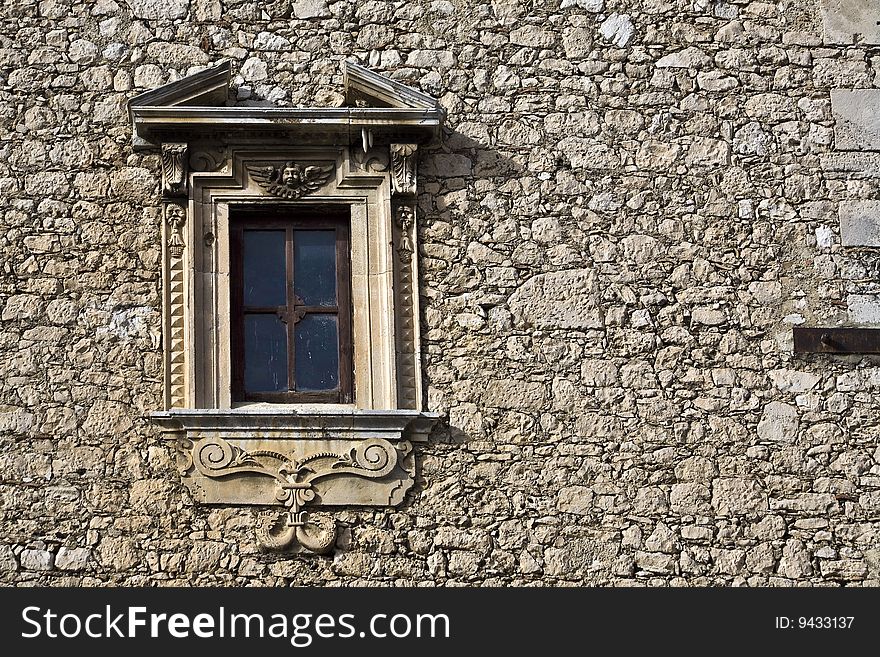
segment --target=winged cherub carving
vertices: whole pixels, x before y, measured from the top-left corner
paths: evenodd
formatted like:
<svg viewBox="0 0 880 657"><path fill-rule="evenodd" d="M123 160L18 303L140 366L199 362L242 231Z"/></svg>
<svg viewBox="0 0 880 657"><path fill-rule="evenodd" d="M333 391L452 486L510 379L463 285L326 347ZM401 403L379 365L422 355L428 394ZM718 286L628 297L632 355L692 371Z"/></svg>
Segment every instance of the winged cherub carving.
<svg viewBox="0 0 880 657"><path fill-rule="evenodd" d="M317 190L327 182L333 170L333 165L321 166L303 166L298 163L291 161L282 166L247 166L248 170L252 178L262 187L273 195L288 199L295 199Z"/></svg>

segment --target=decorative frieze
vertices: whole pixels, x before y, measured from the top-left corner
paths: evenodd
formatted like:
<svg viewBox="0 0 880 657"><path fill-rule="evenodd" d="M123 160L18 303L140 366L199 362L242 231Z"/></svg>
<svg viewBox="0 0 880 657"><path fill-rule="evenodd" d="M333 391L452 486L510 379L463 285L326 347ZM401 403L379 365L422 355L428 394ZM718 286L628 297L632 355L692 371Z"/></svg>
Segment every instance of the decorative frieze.
<svg viewBox="0 0 880 657"><path fill-rule="evenodd" d="M253 180L272 195L291 200L316 191L326 184L334 169L333 165L321 166L304 166L296 162L290 161L282 166L269 165L265 166L248 166L248 171Z"/></svg>

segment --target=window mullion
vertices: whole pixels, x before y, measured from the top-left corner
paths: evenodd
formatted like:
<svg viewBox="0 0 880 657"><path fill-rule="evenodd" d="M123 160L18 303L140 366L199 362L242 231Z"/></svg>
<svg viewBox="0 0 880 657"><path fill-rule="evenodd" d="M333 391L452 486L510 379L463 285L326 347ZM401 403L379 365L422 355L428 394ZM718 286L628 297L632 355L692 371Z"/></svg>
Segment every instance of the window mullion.
<svg viewBox="0 0 880 657"><path fill-rule="evenodd" d="M287 304L286 321L288 333L288 391L296 391L295 346L295 324L296 310L295 305L294 258L294 249L293 240L294 232L292 227L287 227L285 232L286 238L286 280Z"/></svg>

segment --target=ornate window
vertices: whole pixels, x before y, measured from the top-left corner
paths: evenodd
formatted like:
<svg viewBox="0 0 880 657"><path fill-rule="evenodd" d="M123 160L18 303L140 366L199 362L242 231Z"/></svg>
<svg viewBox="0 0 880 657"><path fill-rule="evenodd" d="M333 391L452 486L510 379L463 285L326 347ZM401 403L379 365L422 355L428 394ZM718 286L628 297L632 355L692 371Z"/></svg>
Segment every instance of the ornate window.
<svg viewBox="0 0 880 657"><path fill-rule="evenodd" d="M309 212L258 209L243 210L231 218L231 241L233 401L308 402L348 403L352 401L351 330L348 217L313 210Z"/></svg>
<svg viewBox="0 0 880 657"><path fill-rule="evenodd" d="M165 409L152 415L179 447L181 475L198 503L284 506L284 511L264 514L257 530L260 543L273 549L297 544L317 552L332 548L336 531L331 518L304 509L322 505L398 505L414 481L413 441L424 440L437 415L422 410L415 191L417 146L437 138L445 115L434 99L353 64L344 64L348 108L225 107L231 67L226 63L133 98L130 105L136 147L162 149L163 177Z"/></svg>

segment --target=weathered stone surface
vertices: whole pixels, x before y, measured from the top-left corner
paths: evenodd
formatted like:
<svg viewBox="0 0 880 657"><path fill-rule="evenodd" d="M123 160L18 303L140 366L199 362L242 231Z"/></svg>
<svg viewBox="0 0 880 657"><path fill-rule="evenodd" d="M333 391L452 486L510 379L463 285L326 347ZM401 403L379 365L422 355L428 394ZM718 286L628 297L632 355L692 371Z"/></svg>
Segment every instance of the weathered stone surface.
<svg viewBox="0 0 880 657"><path fill-rule="evenodd" d="M856 43L868 45L880 45L880 10L875 4L861 0L820 0L820 4L824 39L825 44L852 45Z"/></svg>
<svg viewBox="0 0 880 657"><path fill-rule="evenodd" d="M190 0L128 0L134 15L139 18L154 20L167 20L183 18L186 16L189 10Z"/></svg>
<svg viewBox="0 0 880 657"><path fill-rule="evenodd" d="M391 3L312 0L96 0L17 0L15 19L0 25L0 218L0 474L0 584L17 585L405 585L874 585L880 582L878 451L872 442L880 370L862 357L805 357L791 352L791 326L879 325L877 215L880 163L874 2L613 2L598 0ZM164 405L161 165L159 151L133 148L127 100L221 59L232 62L232 106L346 106L339 61L352 60L438 98L447 111L444 139L418 149L417 240L421 355L427 408L445 416L429 440L412 446L418 484L399 508L333 507L340 529L332 557L255 549L254 520L263 509L192 504L193 492L182 487L174 446L145 417ZM187 218L185 258L224 268L229 237L221 230L208 236ZM397 232L367 236L379 270L395 263ZM347 184L383 172L387 135L378 135L368 173L338 171Z"/></svg>
<svg viewBox="0 0 880 657"><path fill-rule="evenodd" d="M695 46L691 46L682 50L668 54L658 60L654 65L658 68L701 68L709 64L711 60L702 50Z"/></svg>
<svg viewBox="0 0 880 657"><path fill-rule="evenodd" d="M880 115L875 111L880 101L880 89L836 89L831 91L831 105L833 117L836 148L841 150L870 151L880 150Z"/></svg>
<svg viewBox="0 0 880 657"><path fill-rule="evenodd" d="M52 552L41 549L25 549L20 553L19 558L22 569L40 571L47 571L52 570L54 562L54 556Z"/></svg>
<svg viewBox="0 0 880 657"><path fill-rule="evenodd" d="M81 571L87 568L91 555L91 550L88 548L74 548L60 547L56 555L54 564L59 570L68 571Z"/></svg>
<svg viewBox="0 0 880 657"><path fill-rule="evenodd" d="M291 5L293 13L296 18L303 19L328 17L332 15L328 8L326 0L292 0Z"/></svg>
<svg viewBox="0 0 880 657"><path fill-rule="evenodd" d="M873 325L880 324L880 298L874 295L854 295L847 295L847 310L851 322L855 324Z"/></svg>
<svg viewBox="0 0 880 657"><path fill-rule="evenodd" d="M842 246L880 246L880 201L868 200L859 200L857 201L842 201L839 205L839 213L841 240Z"/></svg>
<svg viewBox="0 0 880 657"><path fill-rule="evenodd" d="M617 47L624 48L629 44L633 37L635 29L629 15L623 14L611 13L603 22L600 27L599 32L605 39Z"/></svg>
<svg viewBox="0 0 880 657"><path fill-rule="evenodd" d="M591 329L602 328L604 324L596 291L597 280L595 272L586 268L537 275L529 280L513 293L508 302L508 306L516 322L529 326L551 329Z"/></svg>
<svg viewBox="0 0 880 657"><path fill-rule="evenodd" d="M712 489L712 505L717 513L721 515L729 515L750 514L768 510L768 497L756 480L744 478L724 477L713 480Z"/></svg>
<svg viewBox="0 0 880 657"><path fill-rule="evenodd" d="M782 402L770 402L764 409L757 430L758 436L764 440L779 442L793 442L796 438L799 426L799 418L797 408Z"/></svg>
<svg viewBox="0 0 880 657"><path fill-rule="evenodd" d="M570 486L560 490L557 500L557 508L564 513L570 513L578 515L588 515L594 511L593 504L593 491L589 487L583 486Z"/></svg>

